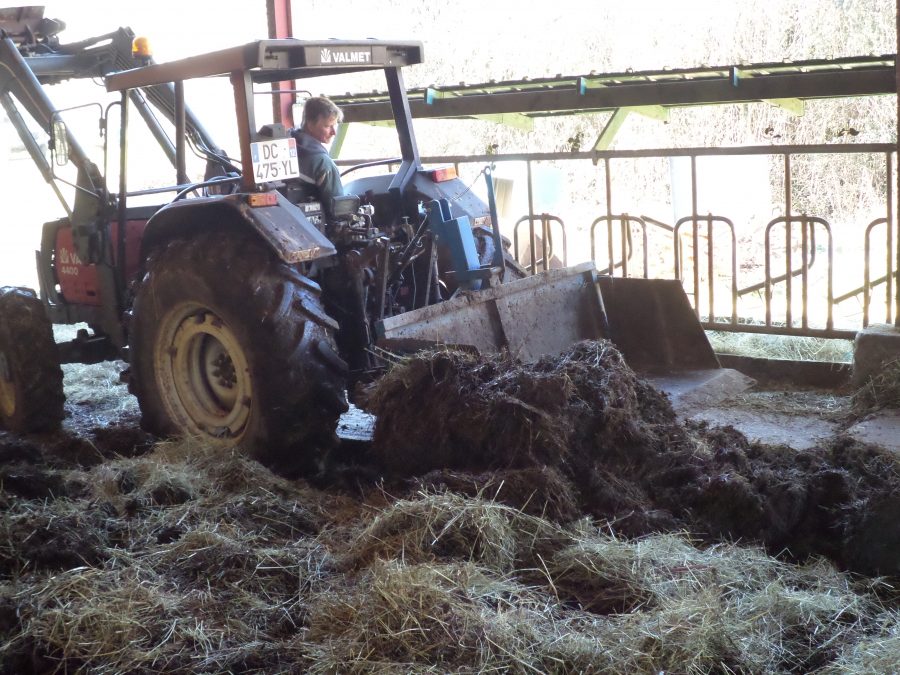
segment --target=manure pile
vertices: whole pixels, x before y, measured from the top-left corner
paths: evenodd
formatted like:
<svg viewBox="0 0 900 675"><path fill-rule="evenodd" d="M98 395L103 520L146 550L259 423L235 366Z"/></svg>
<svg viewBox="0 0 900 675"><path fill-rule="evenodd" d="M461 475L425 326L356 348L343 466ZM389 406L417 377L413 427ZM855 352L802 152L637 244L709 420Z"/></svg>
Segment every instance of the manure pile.
<svg viewBox="0 0 900 675"><path fill-rule="evenodd" d="M441 352L419 355L391 372L372 396L380 415L375 452L394 474L350 491L282 478L236 452L213 451L188 442L160 443L134 457L63 459L72 444L60 443L39 455L0 434L0 598L0 674L41 673L731 673L874 673L900 670L900 598L891 577L857 576L839 570L884 563L897 520L888 520L896 462L870 448L841 444L804 453L750 445L735 431L682 427L663 397L636 378L607 343L586 343L555 359L527 367L505 359ZM773 531L798 540L790 558L774 557L762 547L778 547ZM878 533L886 551L849 556L851 541L864 550Z"/></svg>
<svg viewBox="0 0 900 675"><path fill-rule="evenodd" d="M894 453L843 438L806 451L751 443L731 427L715 428L678 421L666 397L635 375L609 341L582 342L564 354L527 365L503 355L484 357L456 351L429 351L406 360L380 381L369 402L376 415L375 452L385 466L399 474L415 474L424 486L489 496L532 513L545 513L556 519L583 513L609 522L612 531L629 537L684 529L703 541L747 541L799 559L824 554L843 568L866 575L900 575L900 462Z"/></svg>

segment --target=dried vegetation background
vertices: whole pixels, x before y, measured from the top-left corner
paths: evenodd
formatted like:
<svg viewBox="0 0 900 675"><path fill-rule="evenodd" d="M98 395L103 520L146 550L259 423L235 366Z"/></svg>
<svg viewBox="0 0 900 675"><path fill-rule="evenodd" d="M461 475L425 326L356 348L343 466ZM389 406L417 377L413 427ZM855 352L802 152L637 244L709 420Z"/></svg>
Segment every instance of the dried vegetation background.
<svg viewBox="0 0 900 675"><path fill-rule="evenodd" d="M380 414L372 453L326 480L288 480L234 452L213 451L190 442L154 442L136 430L128 409L93 428L85 424L55 437L20 439L0 434L0 673L344 673L485 672L623 673L889 672L900 667L900 617L897 592L897 458L845 441L803 452L750 444L734 430L686 427L676 420L666 399L635 376L608 343L582 343L567 353L528 367L509 360L445 351L419 354L394 369L372 393L370 406Z"/></svg>

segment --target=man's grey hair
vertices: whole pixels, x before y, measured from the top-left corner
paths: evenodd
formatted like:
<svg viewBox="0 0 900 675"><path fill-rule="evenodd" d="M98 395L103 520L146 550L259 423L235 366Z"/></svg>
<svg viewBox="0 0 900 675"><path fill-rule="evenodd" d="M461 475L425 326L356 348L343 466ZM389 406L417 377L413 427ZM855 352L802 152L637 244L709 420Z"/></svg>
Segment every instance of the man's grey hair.
<svg viewBox="0 0 900 675"><path fill-rule="evenodd" d="M326 118L336 117L338 122L342 120L343 114L339 107L329 99L325 97L310 97L304 104L301 128L304 128L307 124Z"/></svg>

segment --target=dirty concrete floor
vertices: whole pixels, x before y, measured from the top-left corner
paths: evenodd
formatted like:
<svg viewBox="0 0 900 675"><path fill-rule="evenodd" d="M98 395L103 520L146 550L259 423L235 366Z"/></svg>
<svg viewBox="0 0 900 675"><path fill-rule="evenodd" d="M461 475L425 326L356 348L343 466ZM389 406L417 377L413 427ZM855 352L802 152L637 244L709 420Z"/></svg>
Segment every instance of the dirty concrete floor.
<svg viewBox="0 0 900 675"><path fill-rule="evenodd" d="M742 432L752 441L758 441L768 444L782 444L801 449L812 447L840 431L841 422L850 412L849 396L837 395L830 392L810 391L759 390L754 389L725 400L712 407L689 415L689 419L705 421L714 426L730 425Z"/></svg>
<svg viewBox="0 0 900 675"><path fill-rule="evenodd" d="M717 426L731 425L751 439L768 444L782 444L799 449L811 447L836 434L848 433L861 441L876 444L900 452L900 410L881 411L861 419L851 418L851 393L807 389L765 388L758 386L699 411L688 411L684 416L689 419L702 420ZM122 364L110 363L91 366L65 366L67 417L65 427L70 434L83 435L89 430L111 425L117 428L138 426L139 414L136 401L117 377ZM346 441L365 444L371 437L374 417L351 405L351 410L341 418L337 434Z"/></svg>
<svg viewBox="0 0 900 675"><path fill-rule="evenodd" d="M900 453L900 411L892 410L880 411L858 420L852 416L852 402L850 393L825 390L793 389L762 389L757 387L732 397L699 411L692 407L688 408L682 418L708 422L712 426L731 426L740 431L751 440L773 445L784 445L798 449L811 448L836 435L846 433L860 441L879 445ZM337 434L346 441L365 442L371 439L375 417L352 405L350 410L341 417Z"/></svg>
<svg viewBox="0 0 900 675"><path fill-rule="evenodd" d="M847 430L850 435L861 441L881 446L900 453L900 410L885 410L875 414L853 425Z"/></svg>
<svg viewBox="0 0 900 675"><path fill-rule="evenodd" d="M861 419L852 416L851 393L822 390L775 390L755 388L701 411L688 415L690 419L707 421L710 425L730 425L742 432L751 440L769 444L781 444L800 449L810 448L837 434L846 433L860 441L876 444L900 453L900 410L880 410Z"/></svg>

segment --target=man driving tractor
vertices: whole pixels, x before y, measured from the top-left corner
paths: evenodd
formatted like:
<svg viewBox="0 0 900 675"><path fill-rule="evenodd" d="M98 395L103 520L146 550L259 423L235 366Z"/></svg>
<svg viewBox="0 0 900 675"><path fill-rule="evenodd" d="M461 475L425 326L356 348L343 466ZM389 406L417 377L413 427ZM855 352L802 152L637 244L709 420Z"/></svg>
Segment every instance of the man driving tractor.
<svg viewBox="0 0 900 675"><path fill-rule="evenodd" d="M292 130L291 134L297 143L300 176L295 180L305 188L305 196L310 199L318 199L325 210L330 209L331 199L345 194L338 169L324 146L336 136L336 128L342 118L341 110L330 100L324 97L312 97L305 101L301 126Z"/></svg>

